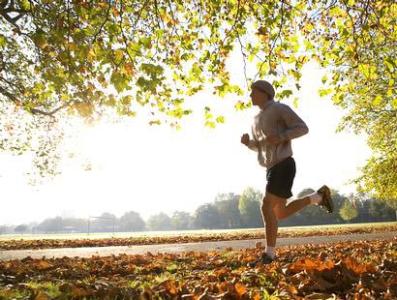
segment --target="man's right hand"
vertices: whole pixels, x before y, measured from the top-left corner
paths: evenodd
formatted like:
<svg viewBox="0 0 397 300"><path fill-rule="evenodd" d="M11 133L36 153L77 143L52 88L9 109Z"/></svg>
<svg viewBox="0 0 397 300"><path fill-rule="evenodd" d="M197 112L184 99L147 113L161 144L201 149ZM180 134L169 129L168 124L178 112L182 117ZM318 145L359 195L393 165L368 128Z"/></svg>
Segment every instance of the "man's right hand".
<svg viewBox="0 0 397 300"><path fill-rule="evenodd" d="M241 137L241 143L247 146L248 146L248 145L250 141L250 139L249 134L245 133L247 134L243 134Z"/></svg>

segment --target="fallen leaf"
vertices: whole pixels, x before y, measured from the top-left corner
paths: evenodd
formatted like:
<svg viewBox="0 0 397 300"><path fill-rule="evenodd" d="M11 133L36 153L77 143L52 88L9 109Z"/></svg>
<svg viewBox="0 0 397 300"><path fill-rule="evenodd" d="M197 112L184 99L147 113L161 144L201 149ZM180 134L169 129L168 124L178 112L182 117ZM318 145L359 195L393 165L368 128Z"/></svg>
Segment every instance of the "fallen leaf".
<svg viewBox="0 0 397 300"><path fill-rule="evenodd" d="M241 297L245 294L247 293L247 289L245 285L241 283L237 282L234 286L235 286L236 291L239 296Z"/></svg>

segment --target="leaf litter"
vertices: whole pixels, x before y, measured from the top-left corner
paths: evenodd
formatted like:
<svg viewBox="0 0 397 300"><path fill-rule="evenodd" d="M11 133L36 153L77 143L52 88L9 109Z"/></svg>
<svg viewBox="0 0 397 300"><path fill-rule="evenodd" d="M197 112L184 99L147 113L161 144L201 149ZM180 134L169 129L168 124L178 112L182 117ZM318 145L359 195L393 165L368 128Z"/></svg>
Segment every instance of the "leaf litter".
<svg viewBox="0 0 397 300"><path fill-rule="evenodd" d="M114 255L105 257L95 256L88 258L71 257L34 259L30 257L20 260L0 261L0 299L32 299L36 300L59 299L189 299L196 300L231 299L397 299L397 237L388 240L354 241L330 244L290 246L277 249L278 260L268 265L259 264L254 268L248 267L248 263L258 259L263 248L260 243L251 249L199 252L167 253L136 255Z"/></svg>
<svg viewBox="0 0 397 300"><path fill-rule="evenodd" d="M0 250L37 249L64 248L97 247L122 246L184 243L211 241L242 240L249 239L261 239L265 237L263 228L253 230L210 231L202 233L179 233L159 236L112 237L108 238L89 238L59 239L55 238L23 239L0 239ZM325 236L343 234L366 233L397 231L397 224L371 224L358 227L354 226L351 227L347 226L323 228L280 228L277 236L283 238L290 237Z"/></svg>

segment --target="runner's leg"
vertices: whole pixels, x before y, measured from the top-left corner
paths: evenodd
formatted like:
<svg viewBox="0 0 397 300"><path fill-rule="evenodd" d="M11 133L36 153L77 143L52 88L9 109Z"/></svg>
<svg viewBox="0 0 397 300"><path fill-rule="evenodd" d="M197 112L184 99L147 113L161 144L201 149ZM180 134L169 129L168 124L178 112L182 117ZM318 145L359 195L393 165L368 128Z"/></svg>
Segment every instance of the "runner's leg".
<svg viewBox="0 0 397 300"><path fill-rule="evenodd" d="M311 204L311 201L309 196L307 196L302 198L294 200L287 205L286 206L286 201L278 201L275 203L274 210L276 216L278 220L286 218L290 216L299 211L305 207Z"/></svg>
<svg viewBox="0 0 397 300"><path fill-rule="evenodd" d="M275 213L275 207L279 205L279 202L284 203L285 206L286 199L279 197L274 195L267 191L263 201L261 209L262 214L266 229L266 240L267 246L271 247L275 247L276 243L278 227L278 221L277 217Z"/></svg>

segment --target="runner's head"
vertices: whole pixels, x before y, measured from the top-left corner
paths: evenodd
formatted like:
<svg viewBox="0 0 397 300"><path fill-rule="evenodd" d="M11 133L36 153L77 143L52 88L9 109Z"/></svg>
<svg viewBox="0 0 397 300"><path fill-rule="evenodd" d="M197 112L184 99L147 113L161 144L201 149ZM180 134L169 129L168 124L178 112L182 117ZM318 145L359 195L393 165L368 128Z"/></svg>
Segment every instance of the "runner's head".
<svg viewBox="0 0 397 300"><path fill-rule="evenodd" d="M272 85L268 82L264 80L259 80L254 82L251 86L252 91L250 95L252 102L253 105L261 106L265 103L270 100L273 100L275 95L275 91Z"/></svg>

